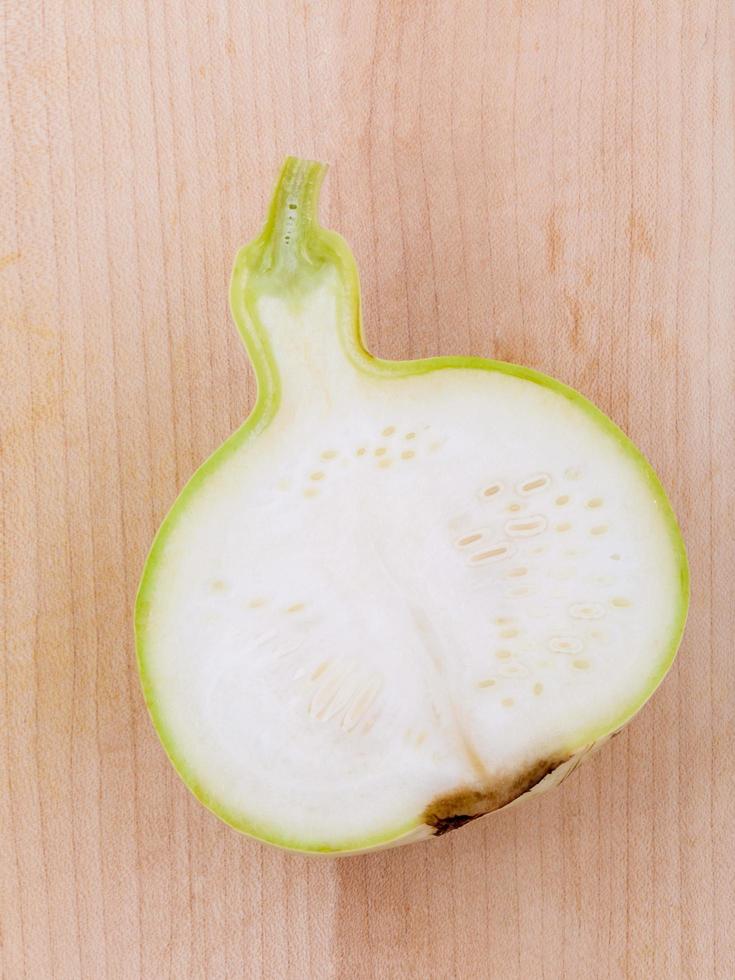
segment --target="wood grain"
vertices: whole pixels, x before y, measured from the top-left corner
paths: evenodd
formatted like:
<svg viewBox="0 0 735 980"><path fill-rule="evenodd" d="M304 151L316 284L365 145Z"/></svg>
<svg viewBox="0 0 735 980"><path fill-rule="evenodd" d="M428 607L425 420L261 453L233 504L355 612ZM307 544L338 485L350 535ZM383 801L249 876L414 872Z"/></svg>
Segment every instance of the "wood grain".
<svg viewBox="0 0 735 980"><path fill-rule="evenodd" d="M731 2L484 0L317 2L208 0L5 0L0 45L0 435L2 676L0 774L0 960L3 978L519 978L732 978L735 974L733 907L735 535L735 10ZM631 727L553 794L427 845L339 862L285 855L238 836L193 801L174 775L146 717L134 665L130 615L137 581L152 534L186 478L245 416L255 389L225 303L229 266L238 246L257 231L277 168L288 151L331 162L322 215L353 244L362 271L368 338L381 355L484 354L529 363L582 389L623 425L656 465L681 517L692 563L693 603L685 643L673 674Z"/></svg>

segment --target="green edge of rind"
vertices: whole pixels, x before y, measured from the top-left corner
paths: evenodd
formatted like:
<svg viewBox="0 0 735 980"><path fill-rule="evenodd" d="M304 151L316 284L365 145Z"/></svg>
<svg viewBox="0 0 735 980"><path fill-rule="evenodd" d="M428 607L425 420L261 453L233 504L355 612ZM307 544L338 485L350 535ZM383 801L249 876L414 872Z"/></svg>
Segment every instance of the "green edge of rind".
<svg viewBox="0 0 735 980"><path fill-rule="evenodd" d="M177 757L166 725L158 711L146 665L145 650L145 626L150 605L149 593L166 541L188 500L222 462L265 430L276 415L280 401L280 380L267 336L246 311L253 299L252 290L242 288L249 277L258 280L268 243L272 241L279 217L278 202L283 190L296 176L312 181L310 189L314 205L326 166L290 157L284 163L262 233L237 253L230 284L230 309L253 366L257 382L257 401L245 422L193 473L164 519L148 553L136 598L134 619L137 662L146 705L167 756L186 786L205 807L238 831L275 846L303 853L335 854L367 850L397 842L422 825L421 817L373 836L345 840L337 844L303 842L272 832L269 828L231 812L212 800L182 759ZM412 360L392 361L374 357L366 349L362 327L358 271L350 247L340 235L317 225L315 212L303 233L304 247L320 261L330 258L339 271L348 307L342 318L351 328L343 337L349 357L360 370L375 376L400 379L447 369L465 369L497 372L537 384L573 402L619 444L645 478L668 531L679 569L680 599L670 641L658 667L639 696L612 720L599 727L582 730L566 748L571 755L619 730L644 706L664 678L676 656L686 624L690 591L689 565L681 531L667 494L646 456L609 417L581 393L553 377L521 365L477 357L446 356ZM270 271L268 282L262 277L261 291L274 288L298 290L309 286L292 268L281 276ZM307 268L306 279L313 275L314 267Z"/></svg>

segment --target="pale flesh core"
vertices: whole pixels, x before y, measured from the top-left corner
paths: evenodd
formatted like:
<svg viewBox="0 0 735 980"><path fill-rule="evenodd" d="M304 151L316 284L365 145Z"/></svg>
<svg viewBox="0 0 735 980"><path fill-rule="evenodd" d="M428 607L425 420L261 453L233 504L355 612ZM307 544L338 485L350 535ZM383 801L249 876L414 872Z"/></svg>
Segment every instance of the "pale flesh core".
<svg viewBox="0 0 735 980"><path fill-rule="evenodd" d="M556 774L627 720L651 693L671 660L682 625L683 555L666 500L645 464L613 426L558 389L498 370L468 366L401 374L381 370L350 341L349 283L340 267L326 263L295 296L255 290L249 308L250 328L266 337L281 389L277 406L265 425L221 456L171 513L147 578L138 629L144 688L165 746L190 787L229 823L266 840L304 850L349 851L432 835L505 804Z"/></svg>

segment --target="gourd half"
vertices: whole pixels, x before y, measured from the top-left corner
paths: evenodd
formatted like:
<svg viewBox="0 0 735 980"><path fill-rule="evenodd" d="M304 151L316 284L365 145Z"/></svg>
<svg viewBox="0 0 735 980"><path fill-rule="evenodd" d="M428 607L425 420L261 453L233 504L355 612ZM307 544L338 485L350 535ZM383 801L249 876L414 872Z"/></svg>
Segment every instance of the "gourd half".
<svg viewBox="0 0 735 980"><path fill-rule="evenodd" d="M339 236L318 226L316 211L323 166L290 157L282 170L263 232L236 257L231 286L231 309L257 374L258 398L251 416L192 477L162 525L145 566L136 609L137 650L144 694L161 740L181 777L199 799L232 827L274 844L305 851L349 852L435 836L560 781L592 748L626 723L650 696L672 663L683 629L688 599L686 552L671 508L649 463L618 428L578 392L536 371L498 361L452 357L394 363L370 356L362 342L358 277L351 251Z"/></svg>

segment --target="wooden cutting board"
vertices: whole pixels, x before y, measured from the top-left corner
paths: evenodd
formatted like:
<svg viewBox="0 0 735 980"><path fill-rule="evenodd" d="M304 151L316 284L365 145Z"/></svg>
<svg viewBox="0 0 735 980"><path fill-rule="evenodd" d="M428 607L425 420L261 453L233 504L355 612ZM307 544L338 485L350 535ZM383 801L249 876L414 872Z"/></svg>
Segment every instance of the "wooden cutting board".
<svg viewBox="0 0 735 980"><path fill-rule="evenodd" d="M6 0L0 47L0 433L2 678L0 760L0 968L3 978L139 978L418 978L733 978L735 571L735 12L731 2L501 0L320 2L220 0ZM368 339L374 351L392 357L472 353L525 362L582 389L629 432L657 467L681 518L692 563L693 603L684 647L668 680L630 728L553 794L424 846L341 861L284 855L229 831L190 797L172 771L146 717L133 658L131 611L141 565L155 529L188 476L243 418L254 400L253 380L225 305L228 273L236 248L257 231L281 159L288 152L329 161L322 217L351 241L361 266Z"/></svg>

